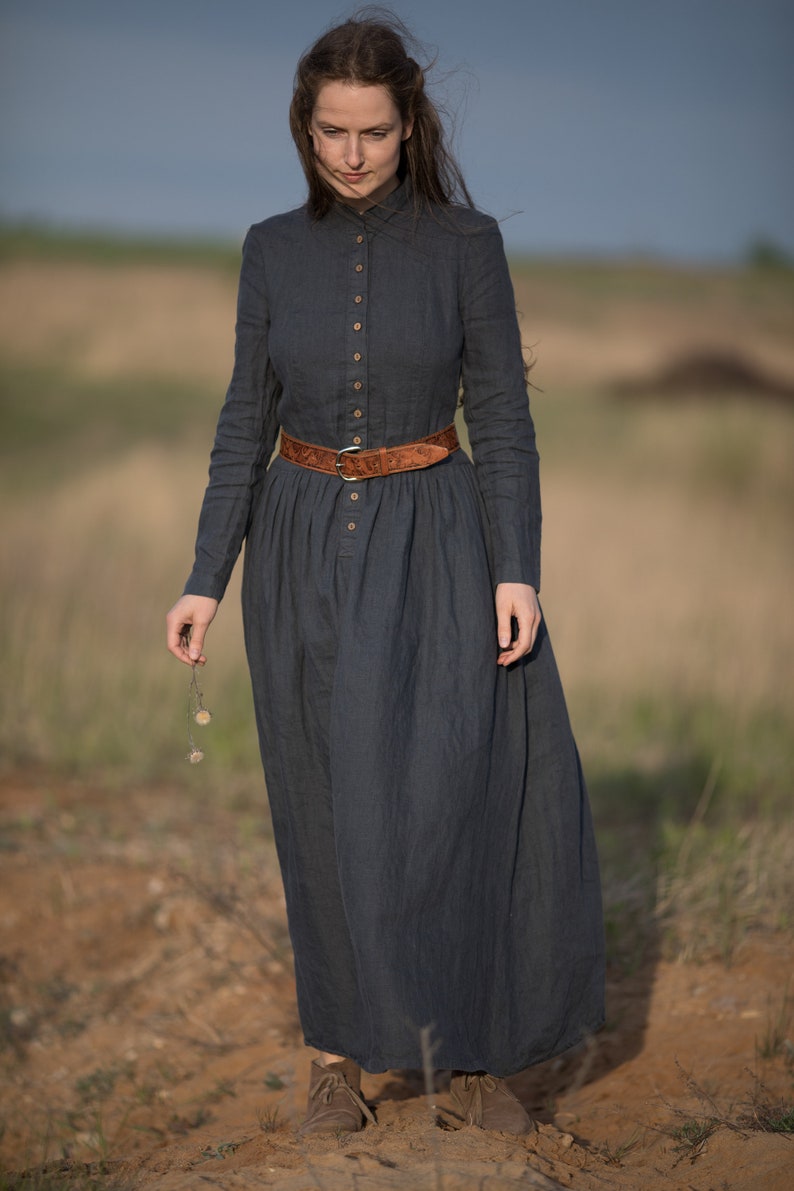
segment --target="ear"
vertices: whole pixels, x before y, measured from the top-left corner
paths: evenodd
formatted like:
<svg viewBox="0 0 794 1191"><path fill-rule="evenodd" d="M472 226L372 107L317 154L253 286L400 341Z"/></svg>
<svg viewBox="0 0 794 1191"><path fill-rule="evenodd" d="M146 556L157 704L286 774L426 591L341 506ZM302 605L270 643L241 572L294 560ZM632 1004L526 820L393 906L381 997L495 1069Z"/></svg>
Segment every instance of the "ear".
<svg viewBox="0 0 794 1191"><path fill-rule="evenodd" d="M404 124L401 137L401 141L405 141L410 138L413 130L414 122L413 118L412 118Z"/></svg>

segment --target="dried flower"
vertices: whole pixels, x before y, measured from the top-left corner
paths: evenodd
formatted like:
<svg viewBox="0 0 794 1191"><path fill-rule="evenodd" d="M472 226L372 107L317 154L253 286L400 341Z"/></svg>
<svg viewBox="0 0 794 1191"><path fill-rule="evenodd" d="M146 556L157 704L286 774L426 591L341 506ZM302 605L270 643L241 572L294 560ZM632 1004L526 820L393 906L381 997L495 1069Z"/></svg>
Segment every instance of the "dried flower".
<svg viewBox="0 0 794 1191"><path fill-rule="evenodd" d="M187 731L190 748L187 758L191 764L198 764L204 759L204 752L194 742L191 731L191 719L200 726L205 726L209 724L212 718L212 713L203 705L203 695L198 685L195 662L193 663L190 683L188 689L187 724Z"/></svg>

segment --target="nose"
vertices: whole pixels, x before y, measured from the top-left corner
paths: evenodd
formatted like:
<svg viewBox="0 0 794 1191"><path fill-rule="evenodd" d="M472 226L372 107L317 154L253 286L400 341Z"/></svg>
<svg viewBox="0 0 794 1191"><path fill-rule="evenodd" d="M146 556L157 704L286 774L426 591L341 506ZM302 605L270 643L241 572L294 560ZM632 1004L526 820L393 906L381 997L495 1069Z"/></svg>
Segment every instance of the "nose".
<svg viewBox="0 0 794 1191"><path fill-rule="evenodd" d="M364 156L361 142L358 137L350 136L347 140L345 156L346 164L355 170L361 167L364 163Z"/></svg>

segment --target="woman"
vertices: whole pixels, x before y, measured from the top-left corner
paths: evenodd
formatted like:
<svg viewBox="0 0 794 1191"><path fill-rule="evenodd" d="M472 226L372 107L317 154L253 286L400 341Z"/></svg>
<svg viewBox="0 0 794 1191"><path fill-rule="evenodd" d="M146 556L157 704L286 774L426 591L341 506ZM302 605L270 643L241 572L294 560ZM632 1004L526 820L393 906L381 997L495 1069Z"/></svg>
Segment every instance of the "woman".
<svg viewBox="0 0 794 1191"><path fill-rule="evenodd" d="M432 1026L435 1064L452 1072L452 1097L467 1123L521 1134L534 1126L503 1078L562 1051L602 1024L603 965L598 877L587 799L551 649L538 605L540 513L537 459L511 284L497 225L473 208L398 22L353 18L324 35L300 61L289 118L310 191L306 206L251 227L243 248L234 372L219 422L199 528L194 570L168 618L168 647L183 663L203 665L205 636L245 538L243 611L259 735L293 943L299 1008L307 1045L316 1047L304 1133L360 1129L369 1111L360 1097L360 1072L422 1066L420 1030ZM459 449L452 421L461 386L474 463ZM280 428L281 454L267 466Z"/></svg>

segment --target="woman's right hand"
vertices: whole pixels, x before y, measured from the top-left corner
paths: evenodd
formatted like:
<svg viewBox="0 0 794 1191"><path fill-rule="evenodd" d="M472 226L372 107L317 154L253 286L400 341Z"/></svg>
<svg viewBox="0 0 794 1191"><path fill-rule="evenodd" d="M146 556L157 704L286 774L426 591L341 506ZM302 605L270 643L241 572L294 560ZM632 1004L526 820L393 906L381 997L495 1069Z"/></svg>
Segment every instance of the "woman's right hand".
<svg viewBox="0 0 794 1191"><path fill-rule="evenodd" d="M204 665L207 659L203 652L204 641L207 630L217 611L219 601L211 598L187 594L182 596L167 614L167 645L170 652L181 661L188 665Z"/></svg>

